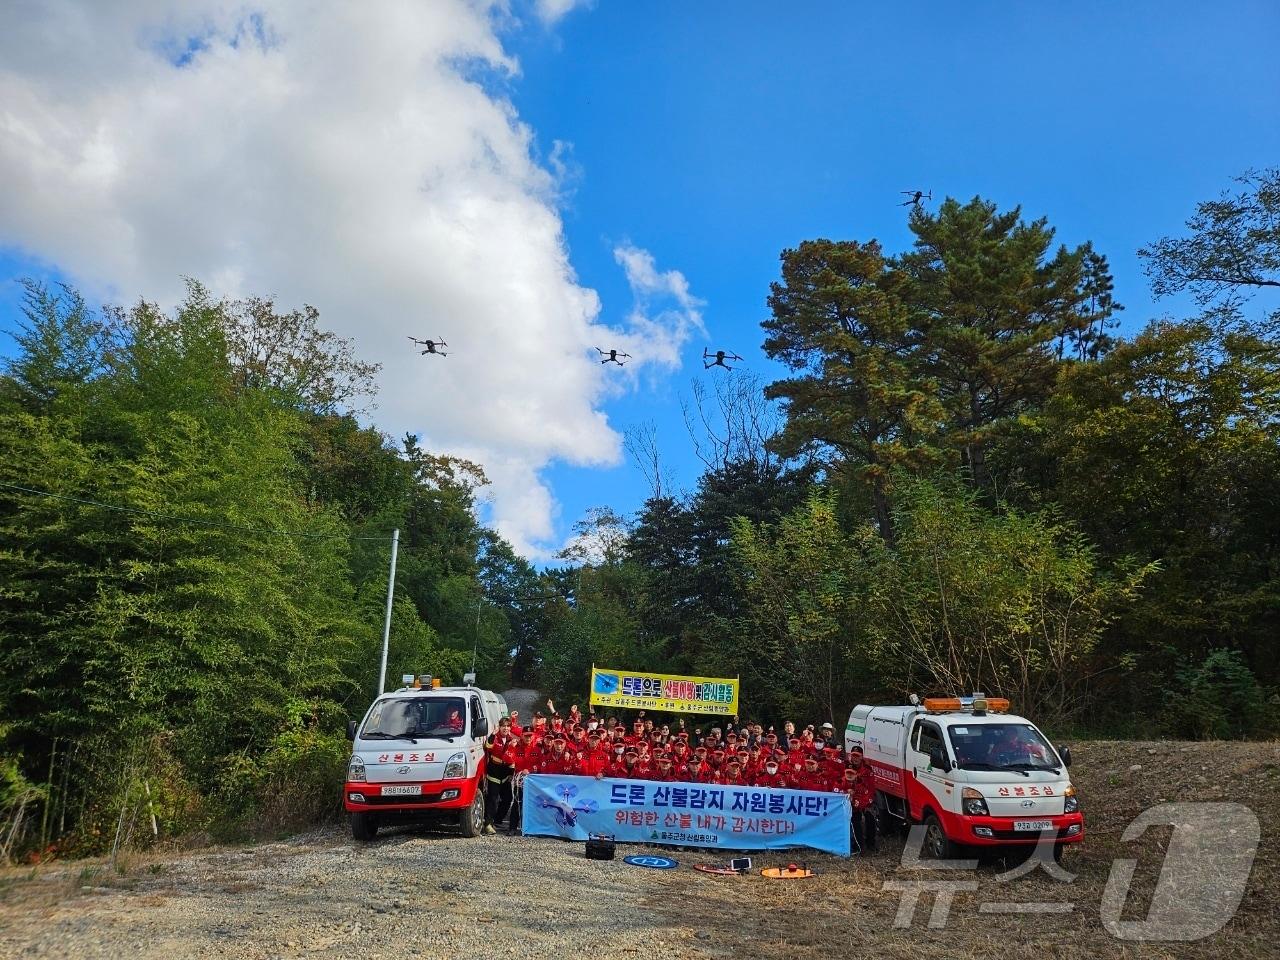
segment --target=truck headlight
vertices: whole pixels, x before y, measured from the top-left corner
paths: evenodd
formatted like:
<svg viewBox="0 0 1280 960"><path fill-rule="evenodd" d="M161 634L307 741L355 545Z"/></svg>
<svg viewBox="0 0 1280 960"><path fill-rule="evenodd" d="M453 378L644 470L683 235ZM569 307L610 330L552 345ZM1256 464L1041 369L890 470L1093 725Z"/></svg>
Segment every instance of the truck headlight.
<svg viewBox="0 0 1280 960"><path fill-rule="evenodd" d="M1071 813L1078 812L1079 808L1079 800L1074 786L1068 786L1064 791L1064 813Z"/></svg>
<svg viewBox="0 0 1280 960"><path fill-rule="evenodd" d="M448 779L460 778L466 776L466 754L463 752L458 752L451 756L446 763L443 774L443 778Z"/></svg>
<svg viewBox="0 0 1280 960"><path fill-rule="evenodd" d="M357 755L353 755L349 762L347 774L347 780L354 782L366 782L366 773L364 761Z"/></svg>
<svg viewBox="0 0 1280 960"><path fill-rule="evenodd" d="M963 787L961 795L961 804L963 813L972 816L989 816L989 811L985 799L979 791L970 787Z"/></svg>

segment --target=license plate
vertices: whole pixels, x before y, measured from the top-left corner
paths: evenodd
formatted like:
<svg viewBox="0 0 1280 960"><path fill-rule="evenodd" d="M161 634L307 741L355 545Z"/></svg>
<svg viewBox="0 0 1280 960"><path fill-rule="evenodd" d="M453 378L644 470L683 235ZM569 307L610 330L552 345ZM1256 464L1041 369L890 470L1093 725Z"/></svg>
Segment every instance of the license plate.
<svg viewBox="0 0 1280 960"><path fill-rule="evenodd" d="M1014 830L1022 832L1039 832L1053 829L1053 825L1052 821L1046 820L1038 820L1024 821L1020 820L1014 822Z"/></svg>
<svg viewBox="0 0 1280 960"><path fill-rule="evenodd" d="M408 795L422 795L422 785L384 785L381 790L381 796Z"/></svg>

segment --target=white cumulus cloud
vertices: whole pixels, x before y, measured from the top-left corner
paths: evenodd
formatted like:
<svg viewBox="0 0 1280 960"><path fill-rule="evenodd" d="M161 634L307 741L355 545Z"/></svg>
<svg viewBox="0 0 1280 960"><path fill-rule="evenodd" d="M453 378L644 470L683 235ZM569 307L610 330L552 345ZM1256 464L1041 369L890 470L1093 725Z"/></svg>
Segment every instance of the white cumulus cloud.
<svg viewBox="0 0 1280 960"><path fill-rule="evenodd" d="M539 17L544 23L551 24L557 21L576 8L590 6L595 0L536 0L535 9Z"/></svg>
<svg viewBox="0 0 1280 960"><path fill-rule="evenodd" d="M496 0L381 0L376 4L297 1L251 6L215 0L100 2L96 0L33 0L0 7L0 242L53 263L92 293L126 301L143 296L172 304L189 274L223 295L273 294L282 305L314 304L325 325L355 339L361 356L383 363L377 423L395 435L412 430L429 447L479 459L494 481L490 508L495 526L525 554L543 557L553 546L557 503L538 473L553 460L588 466L618 463L621 443L600 406L618 379L602 369L592 346L630 345L637 366L678 366L678 347L702 326L698 303L677 271L660 272L647 252L627 245L616 252L636 297L634 310L619 330L602 325L597 294L579 283L570 264L557 205L557 177L538 161L533 135L500 90L519 71L495 31L507 8ZM420 357L408 335L448 340L449 357ZM552 20L574 6L567 0L541 0L539 13ZM556 146L549 164L556 170L567 147Z"/></svg>

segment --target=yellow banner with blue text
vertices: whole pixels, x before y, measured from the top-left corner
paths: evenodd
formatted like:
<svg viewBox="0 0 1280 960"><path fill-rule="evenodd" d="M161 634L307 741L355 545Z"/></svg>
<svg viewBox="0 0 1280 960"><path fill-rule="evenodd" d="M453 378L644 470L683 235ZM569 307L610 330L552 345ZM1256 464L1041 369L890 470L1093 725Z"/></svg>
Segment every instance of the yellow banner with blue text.
<svg viewBox="0 0 1280 960"><path fill-rule="evenodd" d="M666 712L710 714L733 717L738 715L739 680L614 670L592 667L590 705L627 709L642 709Z"/></svg>

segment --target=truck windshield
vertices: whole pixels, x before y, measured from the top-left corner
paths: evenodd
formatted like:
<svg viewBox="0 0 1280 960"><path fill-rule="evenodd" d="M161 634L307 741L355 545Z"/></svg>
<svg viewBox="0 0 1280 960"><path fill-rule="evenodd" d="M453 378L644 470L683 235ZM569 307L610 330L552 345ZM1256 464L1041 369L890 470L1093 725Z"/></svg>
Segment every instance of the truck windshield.
<svg viewBox="0 0 1280 960"><path fill-rule="evenodd" d="M1060 769L1060 761L1052 747L1037 730L1026 724L985 724L960 724L948 726L948 733L958 766L962 769L977 770L1045 770L1056 771Z"/></svg>
<svg viewBox="0 0 1280 960"><path fill-rule="evenodd" d="M451 739L464 733L466 724L466 707L463 698L419 697L401 697L382 700L375 704L360 734L361 739Z"/></svg>

